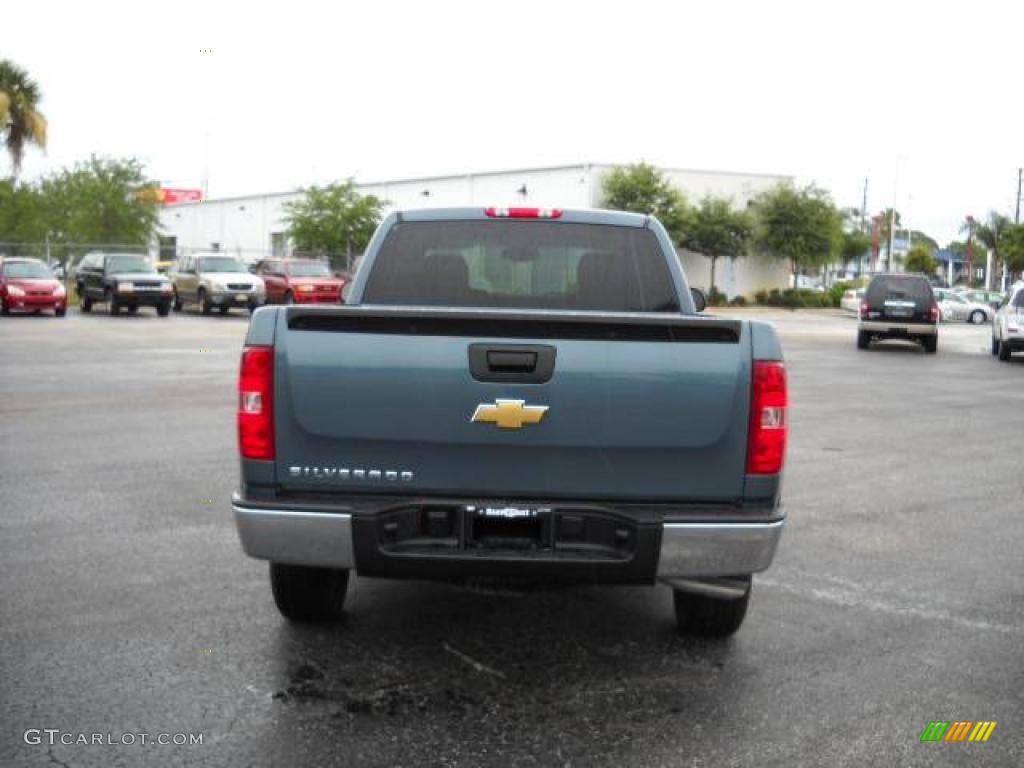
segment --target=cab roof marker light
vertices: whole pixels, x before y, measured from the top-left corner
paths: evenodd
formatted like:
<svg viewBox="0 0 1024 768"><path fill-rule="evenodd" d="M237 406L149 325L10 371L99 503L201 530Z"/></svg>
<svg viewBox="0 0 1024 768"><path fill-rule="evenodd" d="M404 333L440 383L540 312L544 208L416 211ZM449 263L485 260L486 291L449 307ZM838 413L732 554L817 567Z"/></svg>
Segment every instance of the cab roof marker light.
<svg viewBox="0 0 1024 768"><path fill-rule="evenodd" d="M488 217L497 218L523 218L556 219L561 217L563 213L563 209L555 208L511 207L507 208L497 207L485 207L485 213Z"/></svg>

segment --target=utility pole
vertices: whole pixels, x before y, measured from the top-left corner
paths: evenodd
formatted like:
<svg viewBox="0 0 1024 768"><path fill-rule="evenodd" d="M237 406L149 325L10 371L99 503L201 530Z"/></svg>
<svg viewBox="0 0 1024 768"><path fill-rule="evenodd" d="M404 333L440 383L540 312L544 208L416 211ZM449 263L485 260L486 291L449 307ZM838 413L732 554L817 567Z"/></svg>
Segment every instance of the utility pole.
<svg viewBox="0 0 1024 768"><path fill-rule="evenodd" d="M862 202L860 222L860 231L862 235L866 233L866 210L867 204L868 178L865 176ZM857 277L861 276L863 272L863 253L858 257L857 270Z"/></svg>
<svg viewBox="0 0 1024 768"><path fill-rule="evenodd" d="M1024 180L1024 168L1018 168L1018 182L1016 204L1015 221L1016 225L1020 223L1020 209L1022 190L1022 180Z"/></svg>

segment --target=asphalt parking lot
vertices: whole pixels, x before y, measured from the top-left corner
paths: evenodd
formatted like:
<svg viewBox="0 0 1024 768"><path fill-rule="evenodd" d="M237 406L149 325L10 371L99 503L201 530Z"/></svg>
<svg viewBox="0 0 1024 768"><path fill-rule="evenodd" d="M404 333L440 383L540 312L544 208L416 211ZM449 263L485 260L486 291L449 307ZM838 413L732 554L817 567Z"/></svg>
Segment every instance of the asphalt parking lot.
<svg viewBox="0 0 1024 768"><path fill-rule="evenodd" d="M356 579L350 588L347 620L330 628L296 627L279 618L270 595L265 565L242 556L231 519L229 498L235 484L234 379L247 318L179 315L163 320L145 310L137 316L0 317L0 765L351 766L570 766L1019 765L1024 763L1024 494L1020 437L1024 415L1024 357L1002 364L989 354L989 327L942 326L937 356L899 343L856 351L853 320L836 312L743 312L776 322L783 337L791 385L792 429L784 497L790 523L772 569L756 579L750 613L738 636L720 643L677 637L667 588L583 588L526 594L481 594L440 585ZM202 733L201 746L26 744L27 729L57 729L63 734ZM988 743L920 743L921 733L932 720L996 720Z"/></svg>

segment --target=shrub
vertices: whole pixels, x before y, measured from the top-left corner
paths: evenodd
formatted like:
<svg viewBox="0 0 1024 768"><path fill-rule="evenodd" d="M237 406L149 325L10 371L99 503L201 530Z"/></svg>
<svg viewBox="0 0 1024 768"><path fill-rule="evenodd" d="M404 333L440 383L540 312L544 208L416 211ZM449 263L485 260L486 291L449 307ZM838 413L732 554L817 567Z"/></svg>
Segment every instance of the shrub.
<svg viewBox="0 0 1024 768"><path fill-rule="evenodd" d="M737 295L732 298L729 302L730 307L731 306L743 307L748 305L747 299L741 295Z"/></svg>
<svg viewBox="0 0 1024 768"><path fill-rule="evenodd" d="M707 295L707 302L708 306L723 306L727 304L727 296L716 288L712 288Z"/></svg>
<svg viewBox="0 0 1024 768"><path fill-rule="evenodd" d="M758 292L759 303L771 306L793 309L802 308L831 307L831 295L807 289L794 289L790 288L780 292L778 289L772 289L766 296L761 296L762 292Z"/></svg>
<svg viewBox="0 0 1024 768"><path fill-rule="evenodd" d="M768 292L764 290L759 290L755 292L754 297L755 303L759 305L766 305L768 302Z"/></svg>

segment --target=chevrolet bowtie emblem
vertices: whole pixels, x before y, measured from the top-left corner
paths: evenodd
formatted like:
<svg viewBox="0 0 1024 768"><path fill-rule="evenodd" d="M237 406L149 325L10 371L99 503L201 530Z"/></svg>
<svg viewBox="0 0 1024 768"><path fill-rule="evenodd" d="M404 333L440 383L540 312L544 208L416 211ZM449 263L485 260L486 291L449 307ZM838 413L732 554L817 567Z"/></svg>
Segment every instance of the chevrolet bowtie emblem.
<svg viewBox="0 0 1024 768"><path fill-rule="evenodd" d="M506 399L496 399L494 404L484 403L479 404L471 418L471 422L496 424L499 428L510 429L520 429L526 424L537 424L542 420L549 406L542 406L526 405L524 400Z"/></svg>

